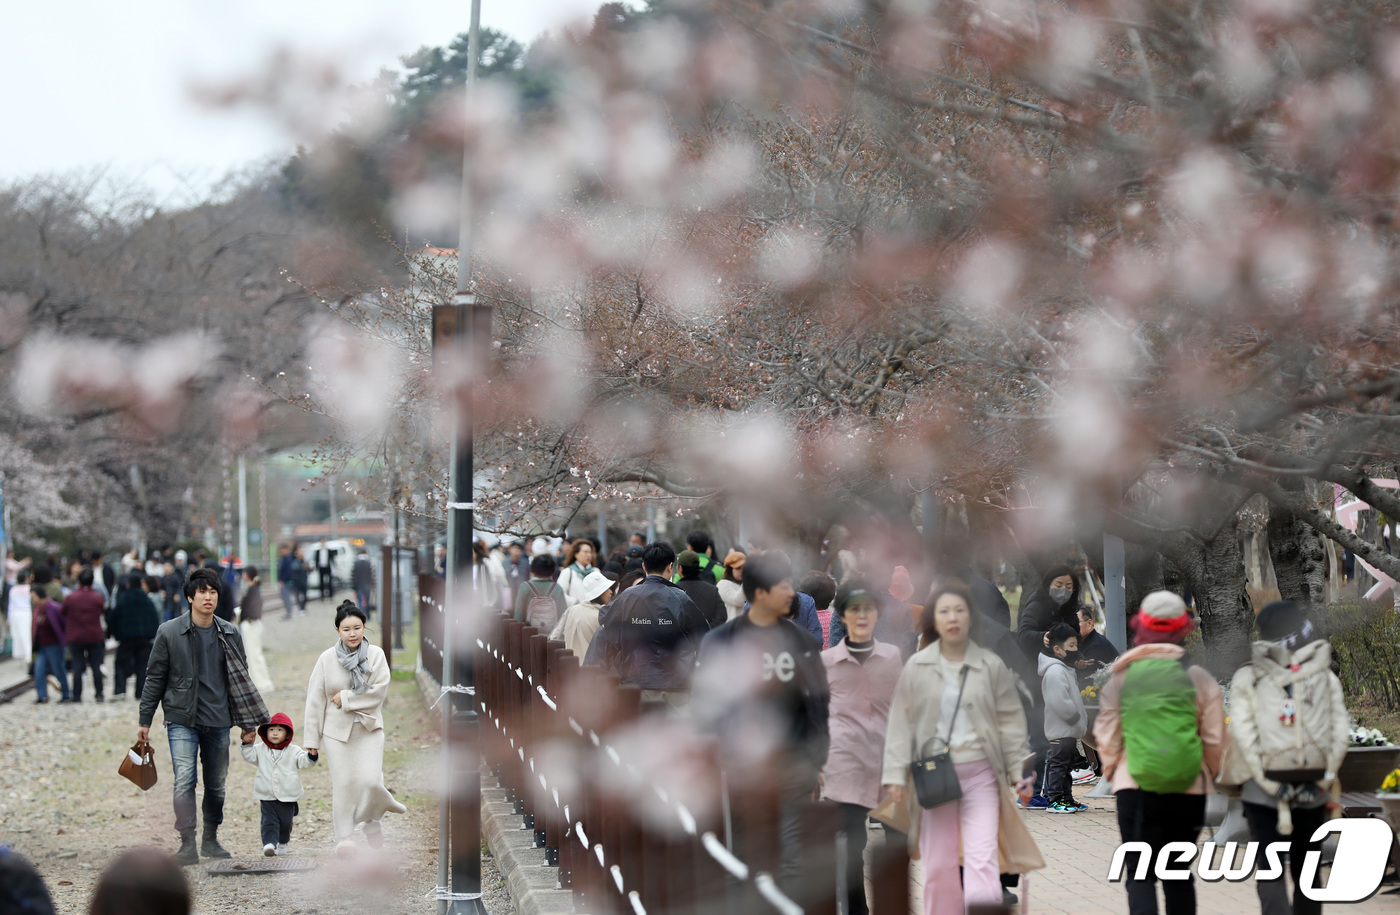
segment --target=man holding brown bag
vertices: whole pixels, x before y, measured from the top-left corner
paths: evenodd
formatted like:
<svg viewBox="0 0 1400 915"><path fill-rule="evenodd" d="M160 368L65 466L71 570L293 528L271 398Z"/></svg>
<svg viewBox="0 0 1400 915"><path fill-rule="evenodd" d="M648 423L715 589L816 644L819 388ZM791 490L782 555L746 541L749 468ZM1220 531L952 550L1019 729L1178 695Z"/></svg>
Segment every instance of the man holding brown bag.
<svg viewBox="0 0 1400 915"><path fill-rule="evenodd" d="M183 864L196 864L200 856L226 858L231 856L218 842L217 830L222 821L229 752L229 727L238 726L247 735L269 719L266 706L248 674L246 655L239 631L232 623L214 617L223 587L215 570L199 569L193 572L183 586L191 611L160 626L153 644L139 714L138 741L146 743L157 704L163 706L171 750L174 791L175 826L182 843L175 857ZM195 794L197 766L202 765L204 777L203 841L197 850L195 843Z"/></svg>

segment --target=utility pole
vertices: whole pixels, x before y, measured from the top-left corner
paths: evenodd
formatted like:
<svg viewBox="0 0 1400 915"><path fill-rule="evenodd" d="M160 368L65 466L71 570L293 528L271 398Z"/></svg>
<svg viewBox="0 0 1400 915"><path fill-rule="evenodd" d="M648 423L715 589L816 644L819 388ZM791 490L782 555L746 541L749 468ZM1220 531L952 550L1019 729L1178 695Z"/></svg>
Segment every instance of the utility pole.
<svg viewBox="0 0 1400 915"><path fill-rule="evenodd" d="M247 489L247 478L245 458L241 452L238 457L238 530L237 555L243 562L245 566L249 564L248 548Z"/></svg>
<svg viewBox="0 0 1400 915"><path fill-rule="evenodd" d="M438 879L440 915L485 915L481 901L479 725L474 699L453 692L447 695L442 725L446 793L440 811ZM454 425L449 486L447 579L443 642L443 687L474 687L468 640L461 635L472 633L477 609L473 589L473 414L464 420L461 402L453 404ZM459 369L465 361L471 380L467 395L469 409L477 378L485 371L490 352L491 308L478 305L472 291L472 263L474 220L469 137L464 136L457 288L452 305L434 308L434 351L440 361L444 349ZM472 0L464 106L470 124L480 50L480 0ZM465 652L461 662L457 657L458 642Z"/></svg>
<svg viewBox="0 0 1400 915"><path fill-rule="evenodd" d="M269 522L267 506L267 465L266 454L259 459L258 474L259 508L258 520L261 533L261 547L259 553L264 575L272 565L272 526Z"/></svg>
<svg viewBox="0 0 1400 915"><path fill-rule="evenodd" d="M1121 537L1105 534L1104 543L1105 635L1120 652L1127 650L1127 622L1125 564L1125 544Z"/></svg>

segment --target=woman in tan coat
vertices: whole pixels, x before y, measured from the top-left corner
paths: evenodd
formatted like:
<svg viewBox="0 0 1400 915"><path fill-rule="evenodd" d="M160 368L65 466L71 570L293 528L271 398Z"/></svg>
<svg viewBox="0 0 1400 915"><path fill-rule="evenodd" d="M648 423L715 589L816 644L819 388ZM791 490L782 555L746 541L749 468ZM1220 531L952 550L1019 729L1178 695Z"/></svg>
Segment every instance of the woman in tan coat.
<svg viewBox="0 0 1400 915"><path fill-rule="evenodd" d="M383 840L379 821L386 812L406 813L406 809L385 788L382 773L384 742L382 711L390 680L390 671L383 650L364 641L366 615L353 602L346 600L338 608L335 620L339 641L320 656L310 677L304 719L306 750L324 752L332 780L333 826L338 856L353 853L355 845L352 837L356 826L363 823L365 836L371 847L381 847Z"/></svg>
<svg viewBox="0 0 1400 915"><path fill-rule="evenodd" d="M1030 797L1034 776L1023 776L1023 767L1030 754L1026 722L1013 675L1001 659L974 641L980 618L971 611L972 598L962 583L950 582L934 588L925 604L923 647L907 661L895 691L886 738L882 781L893 802L909 804L911 855L924 861L924 915L962 915L967 905L1001 905L1003 897L999 874L1041 869L1045 865L1013 799L1012 786L1024 801ZM949 749L963 793L962 798L925 811L918 806L908 782L913 760ZM959 880L959 852L964 873Z"/></svg>

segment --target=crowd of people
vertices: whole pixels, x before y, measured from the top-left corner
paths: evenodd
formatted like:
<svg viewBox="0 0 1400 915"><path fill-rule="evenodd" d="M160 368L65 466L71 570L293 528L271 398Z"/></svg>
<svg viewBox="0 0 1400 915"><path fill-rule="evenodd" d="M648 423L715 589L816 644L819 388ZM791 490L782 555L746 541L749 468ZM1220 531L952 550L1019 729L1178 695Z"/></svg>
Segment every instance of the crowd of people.
<svg viewBox="0 0 1400 915"><path fill-rule="evenodd" d="M733 790L777 798L779 878L796 899L810 801L821 796L839 809L838 892L847 915L868 913L862 859L873 812L890 842L904 842L923 868L926 915L958 915L970 907L1014 903L1018 877L1046 864L1023 817L1035 811L1073 815L1088 808L1074 796L1075 785L1109 779L1122 841L1145 842L1155 855L1172 842L1194 843L1203 827L1206 795L1224 790L1240 796L1255 840L1289 842L1294 894L1282 876L1256 881L1265 915L1321 911L1295 888L1313 829L1335 812L1335 776L1347 747L1348 716L1327 643L1296 605L1281 600L1260 610L1252 658L1234 675L1232 717L1226 721L1221 685L1182 646L1197 624L1184 598L1167 590L1148 594L1130 618L1131 646L1115 646L1096 629L1095 612L1080 599L1081 571L1056 565L1029 587L1014 621L1001 589L966 564L947 559L920 604L907 569L838 550L799 578L788 554L753 544L719 554L710 535L695 530L681 550L640 536L605 557L591 541L513 543L476 545L479 594L635 688L648 712L690 722L712 736ZM7 600L12 630L29 614L38 700L44 703L50 674L61 684L62 701L81 701L89 670L95 698L102 700L104 639L118 640L113 695L122 696L131 678L140 699L138 741L147 741L157 707L163 707L172 760L178 863L229 855L220 842L231 727L240 729L243 758L257 767L253 795L261 807L263 854L286 854L303 791L299 773L325 757L330 768L336 852L354 853L356 829L372 847L383 843L380 819L403 808L383 786L383 706L390 678L383 651L367 642L366 581L351 576L358 600L342 602L335 615L336 639L310 670L299 747L289 715L268 713L257 682L261 613L258 569L243 567L241 597L231 596L224 570L175 554L164 577L139 569L109 571L98 556L56 581L50 566L15 563ZM309 566L293 547L283 547L278 573L287 616L305 604L297 581ZM1129 870L1126 881L1130 915L1158 912L1155 869ZM732 851L757 857L763 831L745 829L752 805L732 803ZM1195 887L1189 880L1162 881L1167 915L1194 912ZM198 837L195 787L203 773L203 835ZM179 613L168 610L175 573Z"/></svg>
<svg viewBox="0 0 1400 915"><path fill-rule="evenodd" d="M730 784L760 784L780 797L781 879L797 898L802 843L812 841L801 810L818 795L839 806L846 913L868 912L862 865L869 815L877 813L889 840L905 842L924 870L924 911L930 915L957 915L969 907L1015 903L1018 876L1046 865L1022 817L1033 811L1074 815L1089 808L1073 794L1076 786L1110 779L1122 841L1145 842L1155 854L1171 842L1195 842L1205 822L1205 795L1216 790L1240 795L1258 841L1289 841L1295 884L1313 827L1332 814L1335 774L1346 751L1348 720L1327 644L1293 603L1279 601L1260 610L1253 658L1234 676L1236 705L1227 731L1221 686L1181 645L1197 626L1184 598L1164 590L1147 595L1130 619L1131 643L1121 651L1096 629L1095 611L1081 600L1081 570L1055 565L1029 587L1014 624L1003 592L963 563L948 560L919 605L907 570L841 551L798 579L787 554L753 546L719 555L706 532L695 531L679 554L666 542L645 543L641 535L600 562L598 545L582 538L561 545L561 556L543 542L478 545L478 580L518 620L552 634L583 660L640 689L644 708L688 721L714 735ZM1279 878L1257 881L1265 915L1321 910ZM1131 915L1158 912L1154 868L1125 879ZM1167 915L1194 912L1194 884L1163 880ZM745 855L744 804L734 802L733 851ZM922 772L953 770L955 791Z"/></svg>

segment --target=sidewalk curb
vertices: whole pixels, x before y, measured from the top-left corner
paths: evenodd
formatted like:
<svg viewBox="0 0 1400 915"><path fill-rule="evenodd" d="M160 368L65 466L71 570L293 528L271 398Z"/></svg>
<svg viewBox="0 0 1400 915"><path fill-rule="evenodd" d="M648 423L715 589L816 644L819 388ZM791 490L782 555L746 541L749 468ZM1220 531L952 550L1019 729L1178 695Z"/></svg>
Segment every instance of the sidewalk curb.
<svg viewBox="0 0 1400 915"><path fill-rule="evenodd" d="M499 788L494 777L483 774L481 794L481 831L500 872L505 877L514 910L521 915L565 915L574 911L572 890L558 889L558 868L545 866L545 849L534 847L534 832L523 828L524 820L505 799L505 789ZM426 704L431 705L441 693L441 687L431 674L421 667L416 671L416 681ZM444 704L430 711L440 721Z"/></svg>

